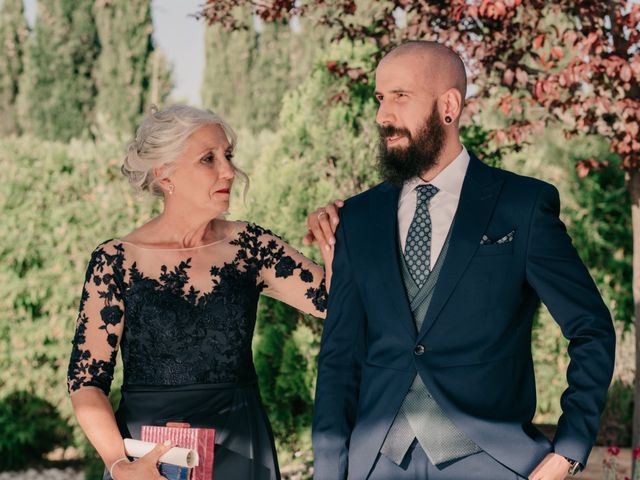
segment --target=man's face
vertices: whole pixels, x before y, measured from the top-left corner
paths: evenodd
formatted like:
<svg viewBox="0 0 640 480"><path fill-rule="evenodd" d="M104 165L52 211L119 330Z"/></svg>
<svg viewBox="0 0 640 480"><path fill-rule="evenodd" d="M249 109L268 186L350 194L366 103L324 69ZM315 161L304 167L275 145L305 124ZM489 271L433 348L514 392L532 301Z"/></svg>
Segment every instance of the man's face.
<svg viewBox="0 0 640 480"><path fill-rule="evenodd" d="M437 102L420 70L424 64L411 55L400 55L382 60L376 72L376 97L380 104L376 118L381 136L379 156L379 167L382 178L400 187L403 182L428 170L436 164L445 140L444 126L439 115Z"/></svg>

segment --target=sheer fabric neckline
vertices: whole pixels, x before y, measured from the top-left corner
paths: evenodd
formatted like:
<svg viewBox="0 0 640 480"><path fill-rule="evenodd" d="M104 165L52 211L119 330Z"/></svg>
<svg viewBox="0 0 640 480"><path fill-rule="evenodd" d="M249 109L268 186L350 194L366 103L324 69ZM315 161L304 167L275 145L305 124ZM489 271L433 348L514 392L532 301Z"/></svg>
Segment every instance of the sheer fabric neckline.
<svg viewBox="0 0 640 480"><path fill-rule="evenodd" d="M178 248L174 247L161 248L153 247L147 247L143 246L127 241L117 238L113 239L114 242L123 243L123 244L130 245L136 248L144 250L169 251L186 251L205 248L222 243L231 239L235 234L230 234L219 240L209 243L192 247L182 247Z"/></svg>

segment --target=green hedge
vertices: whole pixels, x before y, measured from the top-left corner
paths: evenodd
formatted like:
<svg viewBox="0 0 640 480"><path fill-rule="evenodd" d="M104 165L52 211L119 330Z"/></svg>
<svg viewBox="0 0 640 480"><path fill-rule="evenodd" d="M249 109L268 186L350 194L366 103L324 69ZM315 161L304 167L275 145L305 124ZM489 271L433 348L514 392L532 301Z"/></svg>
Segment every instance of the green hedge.
<svg viewBox="0 0 640 480"><path fill-rule="evenodd" d="M56 407L46 400L23 391L16 391L0 399L0 456L0 471L21 469L32 463L36 462L55 447L69 445L72 439L72 431L66 420L61 417Z"/></svg>
<svg viewBox="0 0 640 480"><path fill-rule="evenodd" d="M0 396L19 390L47 399L68 419L72 413L66 390L66 371L84 273L91 251L103 240L123 234L150 216L155 207L144 198L134 199L119 171L121 147L79 142L64 144L25 138L0 139L0 167L6 180L0 183L0 209L3 213L3 232L0 242L0 374Z"/></svg>

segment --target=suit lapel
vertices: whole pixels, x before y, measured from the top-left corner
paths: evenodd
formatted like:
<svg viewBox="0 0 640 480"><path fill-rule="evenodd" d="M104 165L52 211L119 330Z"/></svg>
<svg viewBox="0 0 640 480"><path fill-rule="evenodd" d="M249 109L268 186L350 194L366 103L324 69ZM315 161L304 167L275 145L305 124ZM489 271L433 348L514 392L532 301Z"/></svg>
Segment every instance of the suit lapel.
<svg viewBox="0 0 640 480"><path fill-rule="evenodd" d="M400 190L387 182L380 186L378 193L372 200L370 204L370 213L372 221L375 256L381 276L386 287L384 295L388 297L394 305L399 315L399 321L414 338L417 332L402 279L398 255L399 250L398 243L397 209Z"/></svg>
<svg viewBox="0 0 640 480"><path fill-rule="evenodd" d="M496 181L493 177L490 167L486 166L471 153L471 158L462 189L459 203L452 227L449 249L442 268L431 302L421 329L418 336L418 340L423 337L434 323L477 249L493 212L498 195L502 184L501 180Z"/></svg>

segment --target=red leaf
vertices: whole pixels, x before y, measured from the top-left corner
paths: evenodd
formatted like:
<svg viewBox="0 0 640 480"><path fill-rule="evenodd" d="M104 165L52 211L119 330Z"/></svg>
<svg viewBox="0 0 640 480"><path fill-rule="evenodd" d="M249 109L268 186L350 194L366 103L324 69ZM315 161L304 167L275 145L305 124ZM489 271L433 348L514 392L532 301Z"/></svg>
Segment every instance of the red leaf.
<svg viewBox="0 0 640 480"><path fill-rule="evenodd" d="M512 86L514 78L514 74L513 70L507 69L509 70L505 70L505 71L502 78L503 83L508 86Z"/></svg>
<svg viewBox="0 0 640 480"><path fill-rule="evenodd" d="M504 115L508 115L510 113L511 109L511 97L512 96L508 95L504 97L503 97L500 102L500 107Z"/></svg>
<svg viewBox="0 0 640 480"><path fill-rule="evenodd" d="M527 72L521 69L517 69L516 72L516 78L519 83L523 85L526 85L528 81L528 76Z"/></svg>
<svg viewBox="0 0 640 480"><path fill-rule="evenodd" d="M589 174L590 168L588 164L584 161L578 161L575 166L577 174L579 178L584 178Z"/></svg>
<svg viewBox="0 0 640 480"><path fill-rule="evenodd" d="M553 46L555 47L552 47L550 52L552 56L559 60L560 60L563 58L564 54L562 48L558 46Z"/></svg>
<svg viewBox="0 0 640 480"><path fill-rule="evenodd" d="M543 46L545 39L545 34L540 34L534 39L533 44L534 49L539 49Z"/></svg>
<svg viewBox="0 0 640 480"><path fill-rule="evenodd" d="M632 73L631 69L628 65L624 64L620 70L620 77L624 82L628 82L630 81L632 77Z"/></svg>
<svg viewBox="0 0 640 480"><path fill-rule="evenodd" d="M544 93L543 88L543 84L541 81L537 81L535 85L534 92L535 97L539 99L543 96Z"/></svg>

